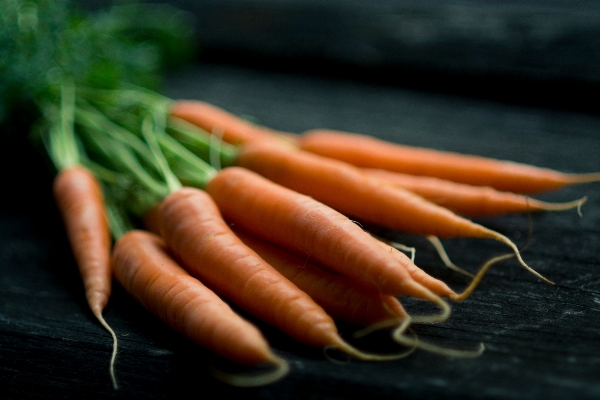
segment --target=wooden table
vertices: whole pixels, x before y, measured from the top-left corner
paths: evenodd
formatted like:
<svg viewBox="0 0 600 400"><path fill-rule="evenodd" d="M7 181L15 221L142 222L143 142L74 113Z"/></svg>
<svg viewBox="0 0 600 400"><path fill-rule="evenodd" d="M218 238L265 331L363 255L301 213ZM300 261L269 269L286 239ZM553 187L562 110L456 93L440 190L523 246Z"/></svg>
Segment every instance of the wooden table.
<svg viewBox="0 0 600 400"><path fill-rule="evenodd" d="M79 278L50 191L51 178L36 154L21 138L13 138L2 149L2 164L5 180L0 215L0 385L3 398L176 398L190 392L202 397L213 392L223 399L227 395L259 399L331 398L432 399L462 398L529 399L600 398L600 184L583 185L540 197L554 202L589 196L580 218L575 211L531 215L531 245L522 255L531 266L558 284L550 286L532 276L512 260L493 267L476 292L463 303L454 304L450 321L439 325L414 327L420 338L456 348L473 349L482 341L487 351L477 359L456 359L418 351L404 360L382 363L369 363L352 360L342 364L330 362L321 351L297 344L274 329L257 322L278 353L291 362L291 372L284 380L267 387L245 389L231 388L210 378L206 367L220 360L174 333L134 302L117 284L105 316L120 338L116 369L120 389L113 391L108 375L111 339L87 309ZM206 64L171 75L164 91L173 98L194 98L210 101L237 114L252 115L265 125L295 133L320 126L365 133L393 141L526 162L566 171L583 172L600 171L600 115L519 107L381 85ZM482 240L448 240L443 242L453 262L472 271L487 258L507 250L501 245ZM466 278L445 268L424 239L392 232L381 232L417 248L416 264L459 290L468 283ZM515 240L520 247L527 243L529 224L527 216L521 215L477 220ZM375 349L393 349L385 333L359 344ZM420 302L403 300L409 310L427 310ZM339 325L342 333L349 337L354 327ZM34 170L22 165L33 162Z"/></svg>

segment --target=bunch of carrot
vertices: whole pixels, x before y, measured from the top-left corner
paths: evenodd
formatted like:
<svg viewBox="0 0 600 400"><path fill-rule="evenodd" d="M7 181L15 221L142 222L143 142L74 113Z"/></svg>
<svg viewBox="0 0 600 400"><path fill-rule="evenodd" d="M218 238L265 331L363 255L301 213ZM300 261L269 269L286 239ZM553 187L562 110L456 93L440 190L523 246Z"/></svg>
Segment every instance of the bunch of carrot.
<svg viewBox="0 0 600 400"><path fill-rule="evenodd" d="M460 215L488 215L579 207L586 199L560 205L542 203L523 196L486 187L429 177L422 182L414 175L400 175L387 164L361 164L363 159L386 160L380 146L392 152L403 147L366 137L360 147L366 156L342 160L316 152L350 142L345 134L320 131L294 135L253 125L202 101L174 101L135 86L114 90L78 88L63 83L60 96L60 117L43 136L48 152L59 169L54 190L85 285L89 306L109 330L101 315L110 295L111 274L140 303L174 329L225 358L247 365L270 364L275 369L256 375L236 375L214 370L215 376L234 385L245 386L271 383L288 373L287 363L273 352L259 330L232 310L229 303L276 327L305 345L337 349L363 360L388 360L402 358L417 348L462 358L480 355L483 348L471 351L438 347L406 334L412 323L438 323L446 321L451 309L444 297L461 302L471 293L490 266L515 255L525 268L550 283L526 264L515 245L507 238ZM366 232L354 219L432 238L475 237L497 240L509 246L511 253L486 261L465 292L458 294L444 283L422 271L407 255ZM339 334L334 321L344 321L366 327L359 335L383 328L393 328L393 338L408 349L400 354L371 354L352 347ZM430 315L409 315L398 297L408 296L429 301L441 310ZM523 190L520 179L535 180L536 168L511 164L509 170L518 175L495 180ZM473 156L450 155L426 150L415 151L431 152L433 164L438 157L448 157L458 171L473 160ZM537 190L556 188L558 173L544 171L553 185L531 184ZM497 168L505 162L476 158L481 168ZM567 178L565 184L599 179L596 174L580 178ZM421 167L408 172L435 173L436 168ZM116 336L111 371L115 387L114 368ZM411 180L412 185L395 182L395 178ZM325 141L316 147L310 144L318 139ZM109 234L117 241L111 250ZM465 178L464 172L458 172L454 179ZM450 209L443 207L444 202L455 205Z"/></svg>
<svg viewBox="0 0 600 400"><path fill-rule="evenodd" d="M10 75L40 78L34 86L25 78L22 87L37 87L29 96L42 117L33 130L56 169L54 193L82 279L89 308L114 339L110 370L114 388L117 337L101 315L110 298L113 276L141 304L175 330L220 355L241 364L272 366L268 371L255 374L233 374L214 369L215 377L238 386L264 385L286 376L289 364L272 350L257 327L232 309L231 304L273 326L305 345L337 349L361 360L378 361L400 359L418 348L455 357L477 357L484 348L472 350L447 349L417 339L409 330L412 323L443 323L452 311L446 299L460 301L468 297L491 266L513 256L533 274L549 282L526 264L515 244L506 237L466 217L581 207L585 199L563 204L547 204L522 195L600 179L600 174L570 175L507 162L385 143L373 138L323 130L294 135L251 124L219 108L199 101L174 101L131 83L145 84L152 74L128 58L137 49L122 31L129 29L118 12L104 17L121 23L100 23L75 16L64 20L66 4L41 0L32 2L17 1L0 7L0 13L32 25L3 25L13 62L0 65L19 65L23 73ZM364 230L355 220L427 237L438 245L439 238L466 237L493 239L510 247L510 253L486 261L462 294L417 267L399 244L390 245ZM336 320L365 327L357 335L393 327L392 338L407 348L400 353L372 354L353 347L337 331ZM400 301L402 296L426 300L440 309L435 314L409 315ZM91 54L89 60L72 53L82 41L102 50L113 32L111 43L123 51ZM44 63L37 63L35 49L57 46ZM107 65L117 68L103 75Z"/></svg>

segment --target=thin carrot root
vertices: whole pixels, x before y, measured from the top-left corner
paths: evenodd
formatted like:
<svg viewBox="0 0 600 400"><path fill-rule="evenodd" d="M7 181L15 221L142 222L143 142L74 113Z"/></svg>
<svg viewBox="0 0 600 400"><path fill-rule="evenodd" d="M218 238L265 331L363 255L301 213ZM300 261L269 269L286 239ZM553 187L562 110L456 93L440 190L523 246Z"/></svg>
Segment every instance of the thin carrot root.
<svg viewBox="0 0 600 400"><path fill-rule="evenodd" d="M410 316L399 318L394 318L377 322L359 330L353 333L353 338L361 338L369 335L377 331L394 327L397 329L404 328L405 331L413 320Z"/></svg>
<svg viewBox="0 0 600 400"><path fill-rule="evenodd" d="M466 289L460 294L455 294L450 296L451 300L459 302L465 300L474 290L479 284L483 277L492 266L499 262L515 257L514 253L507 254L495 257L489 260L481 267L479 271L474 277L472 281Z"/></svg>
<svg viewBox="0 0 600 400"><path fill-rule="evenodd" d="M405 333L409 328L411 323L416 322L413 318L408 317L400 320L383 321L361 330L354 333L355 338L363 337L378 330L391 327L394 322L399 323L392 334L392 338L398 343L410 347L406 354L407 356L417 349L421 349L433 353L458 358L475 358L479 356L483 353L485 347L482 343L477 350L467 350L453 349L435 345L427 342L420 341L414 331L410 330L413 334L413 338L406 337Z"/></svg>
<svg viewBox="0 0 600 400"><path fill-rule="evenodd" d="M111 357L109 371L114 390L115 389L118 389L118 386L115 375L115 367L114 369L116 359L117 351L117 337L114 331L107 323L103 317L100 309L94 309L93 312L95 316L103 327L109 332L112 337L113 341L113 349Z"/></svg>
<svg viewBox="0 0 600 400"><path fill-rule="evenodd" d="M446 252L443 245L438 237L433 235L427 235L426 238L433 246L437 252L440 258L444 263L445 266L457 272L470 277L473 279L474 275L467 271L459 267L452 262Z"/></svg>
<svg viewBox="0 0 600 400"><path fill-rule="evenodd" d="M576 200L568 202L558 203L553 203L541 201L537 200L532 204L535 209L546 211L564 211L576 208L578 215L582 217L581 206L586 203L588 197L584 196L583 198Z"/></svg>
<svg viewBox="0 0 600 400"><path fill-rule="evenodd" d="M272 353L272 363L275 368L274 370L261 373L228 373L213 366L209 366L209 373L215 378L229 385L239 387L255 387L267 385L275 382L281 379L288 374L290 368L288 362Z"/></svg>
<svg viewBox="0 0 600 400"><path fill-rule="evenodd" d="M437 314L427 315L417 315L411 316L411 321L414 323L430 324L437 323L445 322L449 317L451 312L451 308L449 304L444 300L440 297L432 293L430 297L426 299L437 305L441 310L441 312Z"/></svg>
<svg viewBox="0 0 600 400"><path fill-rule="evenodd" d="M522 259L520 251L517 247L510 239L503 235L495 231L489 230L489 231L492 236L490 237L499 241L509 246L514 252L517 259L522 266L534 275L546 282L552 285L556 284L539 273L526 264L524 260Z"/></svg>
<svg viewBox="0 0 600 400"><path fill-rule="evenodd" d="M417 338L408 338L401 329L397 329L392 335L394 340L400 344L414 348L416 348L440 355L457 358L477 358L484 352L485 348L484 344L481 342L477 350L470 350L454 349L436 345L426 342L421 341Z"/></svg>
<svg viewBox="0 0 600 400"><path fill-rule="evenodd" d="M410 254L410 258L413 263L415 262L416 253L416 249L413 247L407 246L403 244L383 238L377 235L371 233L371 237L372 236L378 240L385 243L390 246L400 251Z"/></svg>
<svg viewBox="0 0 600 400"><path fill-rule="evenodd" d="M566 181L570 184L581 184L599 182L600 180L600 172L594 172L596 173L574 174L568 174L567 177Z"/></svg>
<svg viewBox="0 0 600 400"><path fill-rule="evenodd" d="M331 345L324 348L325 355L331 360L335 360L334 358L327 355L327 350L332 349L336 349L356 358L363 361L373 361L377 362L382 361L392 361L404 358L410 355L415 350L414 346L407 351L395 354L378 354L362 351L351 345L338 336L337 340Z"/></svg>

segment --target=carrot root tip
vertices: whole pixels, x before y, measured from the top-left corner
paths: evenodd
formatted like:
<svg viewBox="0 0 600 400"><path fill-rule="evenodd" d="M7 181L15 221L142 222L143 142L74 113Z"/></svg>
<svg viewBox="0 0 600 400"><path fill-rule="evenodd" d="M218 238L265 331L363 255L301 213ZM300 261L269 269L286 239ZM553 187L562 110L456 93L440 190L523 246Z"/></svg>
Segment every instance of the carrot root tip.
<svg viewBox="0 0 600 400"><path fill-rule="evenodd" d="M489 231L493 234L492 238L497 240L509 246L514 252L520 264L531 273L547 283L555 286L555 283L542 275L529 266L523 259L519 250L515 244L509 239L505 236L499 233L494 231Z"/></svg>
<svg viewBox="0 0 600 400"><path fill-rule="evenodd" d="M455 294L450 296L451 300L458 302L464 301L474 290L479 284L483 277L492 266L499 262L515 257L514 253L507 254L495 257L485 262L481 267L478 272L474 277L468 287L460 294Z"/></svg>
<svg viewBox="0 0 600 400"><path fill-rule="evenodd" d="M324 348L324 354L331 362L342 363L330 355L327 351L335 349L343 352L350 356L351 356L363 361L370 361L377 362L398 360L404 358L405 358L414 352L415 348L413 347L404 352L393 354L379 354L371 353L360 350L346 342L340 337L339 337L336 343Z"/></svg>
<svg viewBox="0 0 600 400"><path fill-rule="evenodd" d="M415 333L415 338L408 338L403 331L398 330L393 333L394 340L400 344L407 346L410 346L436 354L456 358L477 358L484 352L485 348L484 344L481 342L476 350L465 350L449 348L421 341L417 338Z"/></svg>
<svg viewBox="0 0 600 400"><path fill-rule="evenodd" d="M426 299L437 305L441 310L441 312L437 314L427 315L419 315L411 316L411 323L429 324L445 322L449 318L451 311L451 307L447 302L437 295L431 294L430 298Z"/></svg>
<svg viewBox="0 0 600 400"><path fill-rule="evenodd" d="M261 373L232 373L221 370L213 366L209 366L209 371L214 378L232 386L239 387L253 387L264 386L275 382L286 376L290 370L289 363L284 359L272 354L270 358L271 364L276 368L273 370Z"/></svg>
<svg viewBox="0 0 600 400"><path fill-rule="evenodd" d="M443 245L438 237L433 235L427 235L426 238L432 245L437 252L440 258L443 262L446 267L451 269L457 272L470 277L474 277L474 275L467 271L459 267L451 261L445 250Z"/></svg>
<svg viewBox="0 0 600 400"><path fill-rule="evenodd" d="M112 337L113 341L113 348L110 361L109 371L113 387L115 390L118 389L118 386L115 374L115 364L117 352L117 337L115 333L111 327L107 324L102 315L100 311L94 310L94 314L102 326L109 332Z"/></svg>
<svg viewBox="0 0 600 400"><path fill-rule="evenodd" d="M597 173L574 174L569 177L568 182L568 183L573 184L577 184L592 183L600 181L600 172L595 172Z"/></svg>
<svg viewBox="0 0 600 400"><path fill-rule="evenodd" d="M380 330L395 327L399 329L403 326L408 326L411 321L411 317L407 316L402 318L394 318L381 321L370 325L353 333L353 338L358 339Z"/></svg>

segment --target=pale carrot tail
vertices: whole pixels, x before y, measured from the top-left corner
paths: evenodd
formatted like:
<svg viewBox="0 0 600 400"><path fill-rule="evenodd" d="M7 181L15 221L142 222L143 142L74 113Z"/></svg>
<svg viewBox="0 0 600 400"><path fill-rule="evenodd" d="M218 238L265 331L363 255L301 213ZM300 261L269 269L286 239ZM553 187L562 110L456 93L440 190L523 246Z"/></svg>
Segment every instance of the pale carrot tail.
<svg viewBox="0 0 600 400"><path fill-rule="evenodd" d="M583 198L576 200L568 202L558 203L552 203L540 201L537 201L533 204L535 207L545 211L563 211L572 209L576 208L579 216L582 216L581 209L582 205L586 203L588 197L583 197Z"/></svg>
<svg viewBox="0 0 600 400"><path fill-rule="evenodd" d="M435 304L441 309L440 313L429 315L418 315L410 317L413 323L420 323L429 324L445 322L449 317L451 312L451 308L449 304L444 300L440 297L430 292L430 296L425 299Z"/></svg>
<svg viewBox="0 0 600 400"><path fill-rule="evenodd" d="M418 322L410 317L395 321L382 321L382 322L363 329L354 333L355 338L363 337L375 331L397 325L392 334L392 338L398 343L410 347L406 354L407 355L417 349L421 349L433 353L458 358L474 358L480 356L484 350L484 346L482 343L477 350L467 350L453 349L435 345L427 342L420 341L415 333L412 338L406 336L405 333L409 329L411 322Z"/></svg>
<svg viewBox="0 0 600 400"><path fill-rule="evenodd" d="M102 326L109 332L112 337L113 341L113 348L110 362L109 371L114 390L115 389L118 389L118 386L115 375L115 367L114 369L116 359L117 351L117 337L114 331L107 323L104 319L102 315L101 310L94 310L94 314Z"/></svg>
<svg viewBox="0 0 600 400"><path fill-rule="evenodd" d="M494 233L494 238L499 241L509 246L514 252L517 259L522 266L534 275L546 282L552 285L555 285L555 283L543 276L525 263L521 256L520 252L516 245L509 239L505 236L497 232L489 230Z"/></svg>
<svg viewBox="0 0 600 400"><path fill-rule="evenodd" d="M276 369L261 373L232 373L221 370L213 366L209 366L209 371L213 377L229 385L239 387L254 387L267 385L275 382L281 379L288 374L290 368L287 361L271 353L271 363Z"/></svg>
<svg viewBox="0 0 600 400"><path fill-rule="evenodd" d="M336 349L356 358L365 361L391 361L405 358L414 352L415 348L414 346L403 352L395 354L378 354L365 352L356 348L348 343L338 336L333 344L325 348L325 353L327 357L327 350L332 349ZM410 323L410 318L405 319L409 325ZM402 323L400 327L404 327L406 323ZM336 361L333 357L328 357L329 359Z"/></svg>
<svg viewBox="0 0 600 400"><path fill-rule="evenodd" d="M446 252L443 245L438 237L433 235L427 235L426 238L432 245L437 252L440 258L444 263L446 267L464 275L471 277L473 277L473 274L459 267L452 262Z"/></svg>
<svg viewBox="0 0 600 400"><path fill-rule="evenodd" d="M600 182L600 172L594 172L596 173L574 174L568 174L566 180L568 184L580 184L589 183Z"/></svg>
<svg viewBox="0 0 600 400"><path fill-rule="evenodd" d="M495 257L489 260L480 268L479 272L475 275L473 279L467 288L460 294L451 295L450 298L455 301L459 302L464 300L471 294L481 281L483 277L492 266L499 262L515 257L514 253L507 254Z"/></svg>
<svg viewBox="0 0 600 400"><path fill-rule="evenodd" d="M486 348L481 342L477 350L465 350L448 348L430 343L421 341L417 337L413 338L407 337L403 330L397 329L393 335L394 340L400 344L407 346L415 347L432 353L455 358L475 358L480 356Z"/></svg>

